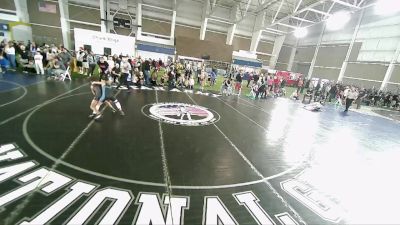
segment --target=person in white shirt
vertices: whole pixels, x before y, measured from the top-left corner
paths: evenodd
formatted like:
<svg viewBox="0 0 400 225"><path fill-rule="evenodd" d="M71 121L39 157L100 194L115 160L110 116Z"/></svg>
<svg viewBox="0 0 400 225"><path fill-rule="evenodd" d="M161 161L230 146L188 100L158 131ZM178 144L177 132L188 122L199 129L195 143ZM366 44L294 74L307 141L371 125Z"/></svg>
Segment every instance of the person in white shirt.
<svg viewBox="0 0 400 225"><path fill-rule="evenodd" d="M128 56L124 56L123 58L122 56L122 60L120 64L121 75L119 85L118 83L117 89L119 89L121 85L126 85L129 91L132 88L129 85L128 80L127 80L130 74L131 66L131 65L128 60Z"/></svg>
<svg viewBox="0 0 400 225"><path fill-rule="evenodd" d="M344 112L347 112L350 107L355 99L357 99L358 95L358 91L352 86L351 88L347 88L344 92L344 96L346 100L346 108Z"/></svg>
<svg viewBox="0 0 400 225"><path fill-rule="evenodd" d="M76 55L77 56L76 61L77 59L77 66L79 70L79 74L83 74L83 59L85 55L85 53L82 47L80 47L80 48Z"/></svg>
<svg viewBox="0 0 400 225"><path fill-rule="evenodd" d="M192 90L193 90L195 81L194 80L193 76L190 76L189 83L189 89Z"/></svg>
<svg viewBox="0 0 400 225"><path fill-rule="evenodd" d="M12 42L9 42L5 47L5 52L8 60L9 60L11 68L15 69L16 67L16 66L15 49Z"/></svg>
<svg viewBox="0 0 400 225"><path fill-rule="evenodd" d="M112 57L113 56L108 56L107 62L109 65L109 70L112 71L112 70L115 66L115 63Z"/></svg>
<svg viewBox="0 0 400 225"><path fill-rule="evenodd" d="M35 67L37 75L42 74L40 75L44 75L43 60L42 62L43 58L43 57L40 52L40 51L39 47L36 51L35 55L34 56Z"/></svg>

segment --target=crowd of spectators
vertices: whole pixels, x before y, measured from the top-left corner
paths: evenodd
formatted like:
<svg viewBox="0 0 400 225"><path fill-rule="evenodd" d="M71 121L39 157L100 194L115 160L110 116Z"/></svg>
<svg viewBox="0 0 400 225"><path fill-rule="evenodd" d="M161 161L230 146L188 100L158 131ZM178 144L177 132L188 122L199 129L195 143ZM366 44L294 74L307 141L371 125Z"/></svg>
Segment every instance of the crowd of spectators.
<svg viewBox="0 0 400 225"><path fill-rule="evenodd" d="M2 71L9 70L15 70L19 68L25 73L34 73L51 77L58 76L67 70L76 71L80 74L90 77L96 73L95 69L99 63L100 58L104 58L109 65L109 72L113 75L115 83L119 86L123 84L152 86L157 85L164 85L174 89L176 87L194 89L195 79L203 90L207 82L213 87L217 76L214 69L209 73L205 72L205 68L202 63L173 61L170 59L164 62L160 59L143 59L140 57L124 56L120 55L100 56L87 49L81 48L77 51L71 51L65 48L61 45L57 46L53 44L49 45L44 43L39 46L34 42L28 42L27 44L20 42L3 40L0 45L0 63Z"/></svg>
<svg viewBox="0 0 400 225"><path fill-rule="evenodd" d="M399 99L400 90L396 91L397 92L379 90L374 87L370 88L365 88L355 85L350 85L339 82L332 81L324 82L318 81L316 85L310 80L304 79L299 79L297 86L297 90L293 93L291 97L298 100L303 93L303 103L307 98L310 103L311 101L318 102L316 101L330 102L334 101L335 103L340 104L348 98L347 93L350 90L356 93L356 97L353 99L357 105L358 110L362 104L369 106L380 107L385 107L399 110L400 97Z"/></svg>
<svg viewBox="0 0 400 225"><path fill-rule="evenodd" d="M303 103L320 102L329 102L346 105L350 104L354 101L359 109L363 105L378 107L385 107L400 110L400 88L397 92L379 90L375 88L365 88L354 85L350 85L339 82L332 81L322 82L322 80L316 81L309 79L299 77L295 83L294 90L290 97L291 99L302 100ZM253 72L233 71L223 82L220 93L228 95L235 94L240 94L241 88L245 86L251 89L248 96L254 99L284 96L286 95L286 81L283 77L279 77L273 74L264 74L260 72ZM248 82L246 84L242 84L244 80ZM351 100L353 101L351 103L347 102Z"/></svg>
<svg viewBox="0 0 400 225"><path fill-rule="evenodd" d="M71 62L74 53L72 53L62 46L49 45L45 43L39 46L34 42L30 42L26 43L13 41L7 41L5 38L0 44L0 65L2 71L10 69L11 70L15 70L19 67L25 73L33 73L50 76L58 76L66 71Z"/></svg>
<svg viewBox="0 0 400 225"><path fill-rule="evenodd" d="M39 46L34 42L23 43L4 39L0 44L0 71L8 70L14 70L19 67L26 73L34 73L51 77L57 77L68 69L74 70L83 75L91 76L95 74L95 69L101 57L109 64L109 71L113 78L114 82L118 87L125 84L129 89L129 85L146 86L166 86L170 88L185 88L193 90L196 82L202 92L206 86L214 86L217 78L217 70L213 68L207 73L204 64L199 62L183 61L173 61L169 59L164 62L160 59L144 59L137 57L117 55L103 56L96 55L88 49L80 48L77 52L68 50L61 45L48 44L44 43ZM378 90L374 88L364 88L332 81L315 83L311 80L299 78L295 84L297 89L290 97L294 99L300 99L317 102L317 101L332 102L344 101L346 90L353 90L358 94L354 100L359 108L361 104L399 109L399 91L394 92ZM286 80L273 74L257 72L245 72L241 70L233 70L225 76L219 92L226 95L241 94L242 87L246 87L250 90L248 94L253 99L286 96Z"/></svg>

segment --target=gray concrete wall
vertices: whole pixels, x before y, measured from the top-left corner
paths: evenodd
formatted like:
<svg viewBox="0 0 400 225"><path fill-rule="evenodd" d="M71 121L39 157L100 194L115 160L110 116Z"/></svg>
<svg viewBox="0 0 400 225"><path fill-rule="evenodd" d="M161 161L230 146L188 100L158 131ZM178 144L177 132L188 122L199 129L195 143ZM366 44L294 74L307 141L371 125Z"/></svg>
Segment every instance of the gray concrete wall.
<svg viewBox="0 0 400 225"><path fill-rule="evenodd" d="M295 63L294 62L292 71L299 73L300 73L307 76L308 73L310 68L310 64L300 63Z"/></svg>
<svg viewBox="0 0 400 225"><path fill-rule="evenodd" d="M200 30L187 27L180 26L176 26L176 48L179 55L181 55L199 58L204 55L209 55L211 60L217 60L221 61L230 62L232 57L233 46L225 45L226 35L211 32L207 32L206 36L204 41L199 40Z"/></svg>
<svg viewBox="0 0 400 225"><path fill-rule="evenodd" d="M305 47L301 47L297 48L294 60L296 62L311 62L315 52L315 46L309 46Z"/></svg>
<svg viewBox="0 0 400 225"><path fill-rule="evenodd" d="M388 66L383 65L367 64L355 64L349 63L345 72L345 77L351 77L372 80L382 81L384 77L387 70Z"/></svg>
<svg viewBox="0 0 400 225"><path fill-rule="evenodd" d="M69 5L69 18L72 20L82 21L91 23L100 24L101 22L100 10L95 9L83 8L82 7Z"/></svg>
<svg viewBox="0 0 400 225"><path fill-rule="evenodd" d="M346 84L352 85L356 85L360 87L366 88L370 88L375 87L377 89L379 89L381 85L382 82L375 82L362 80L358 80L346 78L344 78L343 81Z"/></svg>
<svg viewBox="0 0 400 225"><path fill-rule="evenodd" d="M342 66L343 62L345 59L348 49L348 45L332 45L330 46L320 47L318 53L315 65L317 66L332 67L336 67L340 68Z"/></svg>
<svg viewBox="0 0 400 225"><path fill-rule="evenodd" d="M292 48L287 46L282 46L281 50L278 57L278 63L284 64L289 62L291 53L292 52ZM286 68L285 71L287 68L286 66Z"/></svg>
<svg viewBox="0 0 400 225"><path fill-rule="evenodd" d="M168 36L170 36L171 27L171 23L165 22L155 21L146 19L142 19L142 31L145 32L163 35Z"/></svg>
<svg viewBox="0 0 400 225"><path fill-rule="evenodd" d="M312 77L324 79L332 80L336 81L339 75L340 71L340 69L326 68L315 67L313 71Z"/></svg>
<svg viewBox="0 0 400 225"><path fill-rule="evenodd" d="M57 3L49 2L49 4L55 4L57 10L56 14L44 12L40 12L38 6L39 0L27 0L28 7L28 11L31 23L41 24L55 27L48 27L42 26L32 25L32 30L33 38L36 42L41 43L45 42L51 44L62 44L62 37L61 30L60 15L59 8Z"/></svg>
<svg viewBox="0 0 400 225"><path fill-rule="evenodd" d="M16 10L14 2L14 0L1 0L0 3L0 8L6 9L9 10Z"/></svg>
<svg viewBox="0 0 400 225"><path fill-rule="evenodd" d="M395 66L395 68L391 77L390 82L396 83L400 83L400 65L396 65L398 66Z"/></svg>

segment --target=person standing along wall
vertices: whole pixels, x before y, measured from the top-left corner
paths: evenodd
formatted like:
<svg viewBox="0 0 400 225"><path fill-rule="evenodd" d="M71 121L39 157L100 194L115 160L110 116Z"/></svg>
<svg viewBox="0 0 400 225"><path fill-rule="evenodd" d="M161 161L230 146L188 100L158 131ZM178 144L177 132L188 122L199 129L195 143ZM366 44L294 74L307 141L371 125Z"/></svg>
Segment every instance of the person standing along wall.
<svg viewBox="0 0 400 225"><path fill-rule="evenodd" d="M360 109L361 107L362 100L367 96L366 90L364 88L362 89L361 89L356 100L357 107L356 108L356 109Z"/></svg>
<svg viewBox="0 0 400 225"><path fill-rule="evenodd" d="M145 81L145 85L148 86L150 85L150 70L151 68L149 60L148 61L147 58L143 64L143 72Z"/></svg>
<svg viewBox="0 0 400 225"><path fill-rule="evenodd" d="M92 76L97 63L94 55L92 51L90 51L90 52L87 56L87 62L89 66L88 73L89 76Z"/></svg>
<svg viewBox="0 0 400 225"><path fill-rule="evenodd" d="M129 87L128 78L130 74L130 70L132 69L131 65L128 61L128 56L124 56L122 59L120 66L121 71L121 75L119 85L118 83L117 89L119 89L121 85L126 85L126 87L127 87L129 91L131 89L130 85Z"/></svg>
<svg viewBox="0 0 400 225"><path fill-rule="evenodd" d="M344 91L344 95L346 100L346 108L344 112L347 112L350 107L355 99L357 99L358 95L358 93L355 88L356 87L350 87L352 88L348 88Z"/></svg>
<svg viewBox="0 0 400 225"><path fill-rule="evenodd" d="M15 49L12 42L9 42L5 47L5 51L7 58L10 63L11 68L14 69L16 68L16 62L15 53Z"/></svg>
<svg viewBox="0 0 400 225"><path fill-rule="evenodd" d="M38 48L36 51L36 52L34 56L35 68L37 75L42 74L40 75L44 75L43 61L43 57L40 52L41 50Z"/></svg>
<svg viewBox="0 0 400 225"><path fill-rule="evenodd" d="M238 72L235 78L236 80L235 86L235 90L236 90L238 95L242 94L241 93L242 83L242 76L241 72Z"/></svg>
<svg viewBox="0 0 400 225"><path fill-rule="evenodd" d="M65 67L67 68L70 64L72 58L70 54L67 50L66 48L62 48L60 53L58 55L62 62Z"/></svg>
<svg viewBox="0 0 400 225"><path fill-rule="evenodd" d="M215 71L214 70L213 68L210 74L210 86L214 86L216 80L216 76L217 76Z"/></svg>

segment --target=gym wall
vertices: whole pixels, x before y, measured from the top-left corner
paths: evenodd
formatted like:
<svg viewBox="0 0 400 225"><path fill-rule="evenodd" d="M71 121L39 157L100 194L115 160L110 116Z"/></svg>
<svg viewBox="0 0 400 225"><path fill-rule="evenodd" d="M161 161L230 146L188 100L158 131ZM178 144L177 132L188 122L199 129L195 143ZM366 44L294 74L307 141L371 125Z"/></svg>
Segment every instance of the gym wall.
<svg viewBox="0 0 400 225"><path fill-rule="evenodd" d="M398 92L400 89L400 84L399 86L400 80L400 65L396 65L393 72L392 76L387 85L386 89L394 92Z"/></svg>
<svg viewBox="0 0 400 225"><path fill-rule="evenodd" d="M50 3L55 4L57 9L56 13L40 12L38 6L39 0L28 0L27 3L30 22L34 24L42 24L47 26L32 25L32 29L33 39L40 44L45 42L46 43L50 43L59 44L63 43L61 31L60 15L59 8L57 3Z"/></svg>
<svg viewBox="0 0 400 225"><path fill-rule="evenodd" d="M400 65L396 65L391 78L390 81L391 82L396 83L400 83Z"/></svg>
<svg viewBox="0 0 400 225"><path fill-rule="evenodd" d="M343 83L349 85L355 85L359 86L363 88L372 88L379 89L382 83L381 81L376 81L358 80L350 78L345 78L347 77L343 78Z"/></svg>
<svg viewBox="0 0 400 225"><path fill-rule="evenodd" d="M205 55L209 55L211 60L215 60L227 62L231 62L233 47L225 44L226 36L218 33L206 32L206 36L204 41L199 40L200 33L199 29L190 28L177 25L175 30L176 42L176 48L179 55L181 55L200 58Z"/></svg>
<svg viewBox="0 0 400 225"><path fill-rule="evenodd" d="M344 74L344 81L349 83L361 85L365 87L379 87L386 73L390 61L393 57L397 47L400 42L400 29L397 28L400 23L400 15L387 17L389 16L376 16L372 7L365 10L349 60L348 66ZM318 77L333 80L337 80L355 29L358 21L361 15L360 11L352 15L352 20L342 29L338 31L330 31L326 29L322 37L322 43L319 49L313 71L312 77ZM308 74L309 68L307 68L312 60L318 40L323 26L319 25L312 28L307 37L299 40L299 46L297 49L293 67L293 71L300 72ZM394 73L389 81L393 83L390 88L394 88L400 82L398 66L396 66Z"/></svg>
<svg viewBox="0 0 400 225"><path fill-rule="evenodd" d="M296 50L295 56L294 59L294 65L297 64L310 64L314 55L315 51L315 46L304 46L302 47L298 47ZM298 72L300 71L295 71L294 69L294 72ZM309 72L307 71L308 72L304 74L306 74Z"/></svg>
<svg viewBox="0 0 400 225"><path fill-rule="evenodd" d="M399 82L400 84L400 65L396 65L393 72L392 76L388 83L386 89L395 92L399 91L400 87Z"/></svg>
<svg viewBox="0 0 400 225"><path fill-rule="evenodd" d="M14 0L1 0L1 8L9 10L16 10L14 2Z"/></svg>
<svg viewBox="0 0 400 225"><path fill-rule="evenodd" d="M257 48L257 52L265 53L270 54L271 54L273 50L273 47L274 43L272 42L260 40L260 41ZM271 56L267 55L260 55L259 53L258 58L260 60L262 60L263 64L264 65L268 66L271 58ZM249 48L248 48L244 50L249 50ZM250 42L251 45L251 40L249 40Z"/></svg>
<svg viewBox="0 0 400 225"><path fill-rule="evenodd" d="M170 36L171 32L171 23L160 21L155 21L143 18L142 21L142 32L145 32L157 34L168 36Z"/></svg>
<svg viewBox="0 0 400 225"><path fill-rule="evenodd" d="M101 18L100 15L100 11L96 9L84 8L77 6L72 5L68 5L69 13L69 19L74 20L91 23L98 24ZM88 29L89 30L100 31L101 27L99 26L89 25L78 23L70 22L70 26L71 44L72 48L75 44L74 43L74 28Z"/></svg>
<svg viewBox="0 0 400 225"><path fill-rule="evenodd" d="M72 5L68 5L69 13L69 18L72 20L74 20L86 22L97 24L99 24L101 19L100 15L100 11L98 9L84 8L77 6Z"/></svg>
<svg viewBox="0 0 400 225"><path fill-rule="evenodd" d="M281 50L279 54L276 66L276 68L274 69L279 70L286 71L288 67L288 65L292 51L293 48L289 46L282 46Z"/></svg>
<svg viewBox="0 0 400 225"><path fill-rule="evenodd" d="M315 77L332 80L337 80L343 63L348 52L349 44L332 44L330 45L324 45L320 46L317 56L315 66L313 72L312 77ZM353 46L351 54L350 53L349 61L356 61L361 47L363 43L357 42Z"/></svg>

